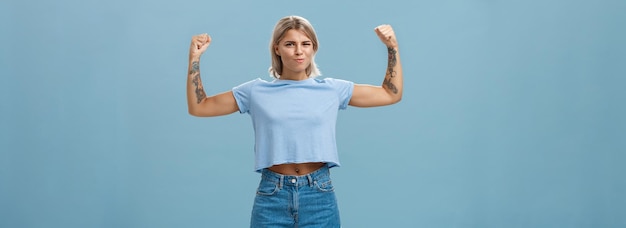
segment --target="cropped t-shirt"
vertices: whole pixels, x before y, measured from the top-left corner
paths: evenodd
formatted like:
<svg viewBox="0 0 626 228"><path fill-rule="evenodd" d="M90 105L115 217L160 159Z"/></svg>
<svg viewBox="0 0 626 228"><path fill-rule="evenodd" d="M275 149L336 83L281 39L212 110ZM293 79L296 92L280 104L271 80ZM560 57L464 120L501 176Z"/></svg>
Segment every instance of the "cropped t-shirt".
<svg viewBox="0 0 626 228"><path fill-rule="evenodd" d="M298 81L290 80L278 80L268 81L257 79L239 85L232 90L238 106L240 113L248 113L252 120L255 138L255 171L259 172L263 169L274 165L291 163L324 162L331 167L340 165L338 157L335 133L338 110L346 109L353 92L354 82L330 78L321 79L315 78L310 78Z"/></svg>

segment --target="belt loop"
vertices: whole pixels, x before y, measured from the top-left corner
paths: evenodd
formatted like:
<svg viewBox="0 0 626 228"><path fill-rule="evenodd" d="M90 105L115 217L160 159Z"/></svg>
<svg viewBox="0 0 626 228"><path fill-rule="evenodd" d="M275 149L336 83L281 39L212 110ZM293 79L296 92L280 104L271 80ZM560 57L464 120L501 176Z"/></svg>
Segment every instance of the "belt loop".
<svg viewBox="0 0 626 228"><path fill-rule="evenodd" d="M279 175L279 183L278 185L279 189L282 189L283 181L284 181L284 177L283 175Z"/></svg>
<svg viewBox="0 0 626 228"><path fill-rule="evenodd" d="M310 188L311 187L313 187L313 179L311 175L312 174L308 174L306 175L309 183Z"/></svg>

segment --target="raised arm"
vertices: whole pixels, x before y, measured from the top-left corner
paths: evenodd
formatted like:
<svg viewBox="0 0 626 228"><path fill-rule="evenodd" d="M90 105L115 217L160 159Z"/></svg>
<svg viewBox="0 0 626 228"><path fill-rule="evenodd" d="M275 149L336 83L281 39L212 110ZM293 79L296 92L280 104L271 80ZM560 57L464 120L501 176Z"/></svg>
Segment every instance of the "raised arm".
<svg viewBox="0 0 626 228"><path fill-rule="evenodd" d="M376 33L380 39L387 47L388 59L388 63L385 76L381 86L377 86L361 84L355 84L352 97L349 104L358 107L373 107L393 104L398 102L402 99L403 81L403 76L398 47L398 43L394 31L390 25L381 25L375 28Z"/></svg>
<svg viewBox="0 0 626 228"><path fill-rule="evenodd" d="M202 34L191 37L192 39L189 54L189 61L187 81L187 94L188 110L191 115L201 117L217 116L230 114L238 110L238 106L234 97L232 91L225 92L215 95L207 97L201 79L199 65L201 56L208 47L211 41L211 37L206 34Z"/></svg>

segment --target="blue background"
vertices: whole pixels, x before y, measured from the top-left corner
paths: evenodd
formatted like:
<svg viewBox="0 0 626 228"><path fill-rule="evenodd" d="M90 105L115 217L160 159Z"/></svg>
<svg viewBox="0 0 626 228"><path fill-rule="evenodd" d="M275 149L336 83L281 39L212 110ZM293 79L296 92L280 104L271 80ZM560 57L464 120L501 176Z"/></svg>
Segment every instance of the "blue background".
<svg viewBox="0 0 626 228"><path fill-rule="evenodd" d="M0 108L0 227L246 227L259 175L253 171L253 133L249 116L237 114L216 118L195 118L187 114L185 90L188 46L192 35L207 32L214 38L200 65L207 93L223 92L243 82L259 77L269 79L266 72L270 62L267 46L273 26L283 16L294 14L308 18L317 30L321 45L316 59L324 76L371 84L381 84L386 66L386 50L372 30L381 23L391 23L398 35L405 76L403 101L397 105L372 109L351 108L340 113L337 132L342 168L332 169L344 227L626 227L626 91L626 1L586 1L576 0L528 1L468 0L418 1L206 1L89 0L31 1L11 0L0 3Z"/></svg>

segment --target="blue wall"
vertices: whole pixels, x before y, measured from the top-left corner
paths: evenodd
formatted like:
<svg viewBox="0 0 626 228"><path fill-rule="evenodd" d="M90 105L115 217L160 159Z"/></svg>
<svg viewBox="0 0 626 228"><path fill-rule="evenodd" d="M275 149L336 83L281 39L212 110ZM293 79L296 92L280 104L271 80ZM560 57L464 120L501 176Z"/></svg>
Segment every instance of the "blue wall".
<svg viewBox="0 0 626 228"><path fill-rule="evenodd" d="M626 1L500 1L496 0L392 1L120 1L23 1L11 0L0 3L0 227L246 227L259 175L253 172L253 133L248 115L235 114L218 118L197 118L187 115L185 91L188 47L191 35L208 32L214 39L200 65L207 93L218 93L256 77L268 78L269 55L267 45L273 25L280 18L293 13L307 18L315 25L321 44L317 59L324 76L371 84L380 84L386 67L386 50L372 30L381 23L391 23L397 32L405 75L405 95L402 102L393 106L369 109L351 108L340 113L337 133L343 166L333 171L344 227L626 227L626 91Z"/></svg>

